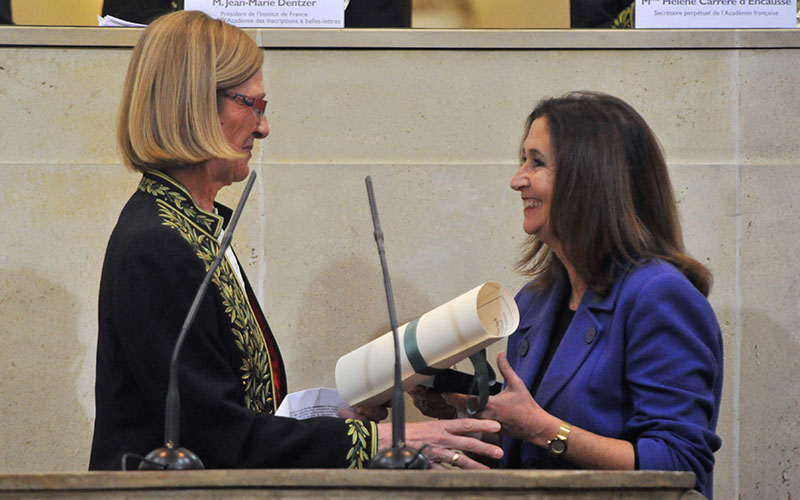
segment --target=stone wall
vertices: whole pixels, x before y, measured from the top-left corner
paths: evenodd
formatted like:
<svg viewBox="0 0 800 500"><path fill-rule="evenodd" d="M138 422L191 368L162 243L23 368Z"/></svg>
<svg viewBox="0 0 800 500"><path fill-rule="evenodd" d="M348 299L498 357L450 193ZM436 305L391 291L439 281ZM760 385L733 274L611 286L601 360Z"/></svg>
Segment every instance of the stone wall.
<svg viewBox="0 0 800 500"><path fill-rule="evenodd" d="M524 120L538 99L582 88L612 93L627 100L646 117L666 150L689 251L714 271L715 283L711 298L725 338L725 387L718 431L723 438L715 476L717 498L785 498L800 491L800 386L793 380L800 349L797 246L800 241L800 144L797 133L800 77L800 32L576 32L298 31L252 32L266 51L264 71L271 131L250 162L260 175L233 244L255 286L288 363L290 390L332 385L336 359L389 328L364 183L366 174L374 179L400 322L408 320L487 280L497 280L514 292L525 282L513 269L523 237L519 196L509 188ZM85 470L92 429L97 290L105 244L121 208L139 179L120 165L114 142L115 112L135 30L1 28L0 37L0 194L4 216L0 271L0 473ZM235 203L242 185L222 191L222 202Z"/></svg>

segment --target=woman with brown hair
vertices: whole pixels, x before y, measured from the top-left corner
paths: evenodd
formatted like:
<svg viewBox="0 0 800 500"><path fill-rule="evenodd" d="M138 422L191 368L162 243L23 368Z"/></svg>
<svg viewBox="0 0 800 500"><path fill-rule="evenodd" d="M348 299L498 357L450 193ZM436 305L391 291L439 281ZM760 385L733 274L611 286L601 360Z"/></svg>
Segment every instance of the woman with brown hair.
<svg viewBox="0 0 800 500"><path fill-rule="evenodd" d="M711 286L710 272L685 253L679 220L666 165L658 141L641 116L625 102L609 95L581 92L542 101L527 119L519 166L510 186L520 193L523 205L523 227L529 238L519 267L534 279L516 296L521 318L518 330L509 338L507 354L498 356L498 365L507 383L503 391L490 399L480 417L499 421L503 427L501 441L505 454L500 466L511 468L657 469L693 471L697 477L696 488L711 498L714 455L722 440L715 433L722 387L722 340L718 323L706 298ZM466 396L445 395L447 403L464 410ZM437 407L442 414L441 405L427 400L420 406ZM415 399L424 397L417 389Z"/></svg>
<svg viewBox="0 0 800 500"><path fill-rule="evenodd" d="M198 12L182 11L160 17L144 30L133 52L123 90L117 138L125 165L143 174L137 189L124 208L109 240L100 285L96 385L96 418L89 469L117 469L126 454L143 455L163 445L165 399L171 354L182 324L196 292L217 253L231 211L214 200L220 188L247 178L253 144L269 135L262 70L263 53L244 31ZM216 272L179 356L181 444L196 453L208 468L287 467L364 467L379 448L387 448L391 440L390 426L356 418L314 418L302 421L273 415L287 391L285 371L279 348L242 267L231 249ZM452 447L499 458L502 450L465 435L476 430L498 432L497 422L476 420L463 423L417 423L407 426L407 442L416 449L430 443L433 461L450 461L457 457L458 467L483 467L472 459L453 454ZM352 414L385 416L385 409Z"/></svg>

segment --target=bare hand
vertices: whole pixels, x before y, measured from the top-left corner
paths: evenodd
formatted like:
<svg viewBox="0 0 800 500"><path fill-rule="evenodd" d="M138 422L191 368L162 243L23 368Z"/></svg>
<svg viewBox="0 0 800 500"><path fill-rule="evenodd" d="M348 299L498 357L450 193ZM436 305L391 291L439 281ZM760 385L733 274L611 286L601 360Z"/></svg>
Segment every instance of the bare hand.
<svg viewBox="0 0 800 500"><path fill-rule="evenodd" d="M514 371L508 362L504 353L499 353L497 360L497 365L506 382L506 386L501 393L490 397L485 410L479 413L476 418L495 420L502 425L502 433L517 439L533 442L541 442L548 430L552 428L554 417L543 410L531 395L529 390L524 382ZM447 402L462 411L466 409L468 396L457 394L449 393L442 396Z"/></svg>
<svg viewBox="0 0 800 500"><path fill-rule="evenodd" d="M457 412L456 408L448 404L443 398L441 392L432 390L423 386L418 385L406 391L411 397L415 407L424 415L432 418L443 419L452 419L457 417Z"/></svg>
<svg viewBox="0 0 800 500"><path fill-rule="evenodd" d="M503 453L501 448L469 436L476 433L497 433L500 429L500 424L491 420L459 419L410 423L406 424L406 445L419 450L429 444L426 453L433 463L433 468L444 468L443 464L447 464L465 469L489 469L486 465L480 463L467 456L465 452L469 452L495 459L501 458ZM384 449L391 446L391 424L379 424L379 448Z"/></svg>

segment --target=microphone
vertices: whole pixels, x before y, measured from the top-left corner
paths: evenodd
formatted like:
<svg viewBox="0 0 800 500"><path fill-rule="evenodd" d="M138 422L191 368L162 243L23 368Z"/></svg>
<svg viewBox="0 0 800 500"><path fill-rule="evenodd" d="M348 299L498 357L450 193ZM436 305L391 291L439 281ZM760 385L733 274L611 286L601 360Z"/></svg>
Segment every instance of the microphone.
<svg viewBox="0 0 800 500"><path fill-rule="evenodd" d="M204 465L201 459L191 451L179 446L179 429L180 403L177 373L177 361L181 347L198 312L201 301L212 279L214 273L219 266L231 242L232 235L257 175L255 171L251 171L250 175L235 211L222 239L218 253L207 272L195 296L192 304L182 326L172 353L169 369L169 378L165 412L165 445L150 452L140 463L139 470L175 470L204 469Z"/></svg>
<svg viewBox="0 0 800 500"><path fill-rule="evenodd" d="M394 343L394 386L392 404L392 447L378 452L368 465L369 469L431 469L430 460L420 451L405 445L405 403L403 395L399 336L394 301L385 253L383 235L380 225L374 194L371 177L365 178L374 228L374 234L380 258Z"/></svg>

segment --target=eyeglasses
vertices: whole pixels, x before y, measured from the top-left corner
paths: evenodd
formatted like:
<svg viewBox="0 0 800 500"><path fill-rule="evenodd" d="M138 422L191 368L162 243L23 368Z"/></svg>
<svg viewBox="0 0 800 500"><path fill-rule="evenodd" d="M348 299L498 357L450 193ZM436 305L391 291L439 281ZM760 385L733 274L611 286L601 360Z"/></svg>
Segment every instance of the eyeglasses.
<svg viewBox="0 0 800 500"><path fill-rule="evenodd" d="M259 121L263 119L268 100L248 96L238 93L234 93L228 90L220 90L219 93L240 103L252 108L255 115Z"/></svg>

